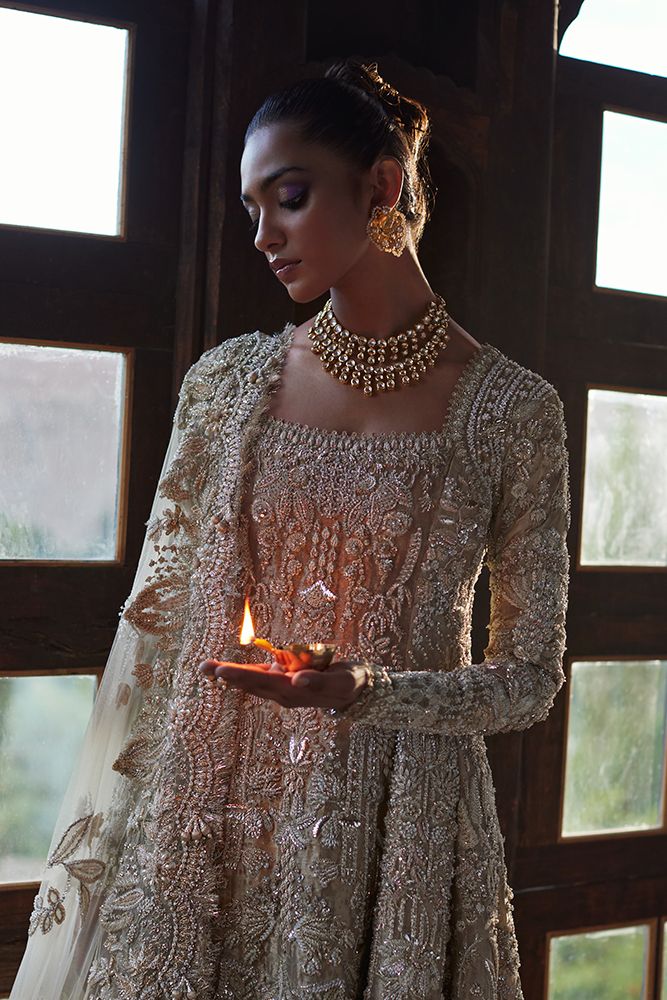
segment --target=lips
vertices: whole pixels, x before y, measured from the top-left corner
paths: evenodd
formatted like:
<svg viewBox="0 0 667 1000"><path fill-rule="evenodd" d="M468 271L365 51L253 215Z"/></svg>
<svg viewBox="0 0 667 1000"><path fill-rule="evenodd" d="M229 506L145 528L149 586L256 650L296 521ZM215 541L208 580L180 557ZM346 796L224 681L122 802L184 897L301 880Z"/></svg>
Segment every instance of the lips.
<svg viewBox="0 0 667 1000"><path fill-rule="evenodd" d="M278 258L275 260L270 262L270 266L277 277L282 279L292 273L295 268L302 262L297 259Z"/></svg>

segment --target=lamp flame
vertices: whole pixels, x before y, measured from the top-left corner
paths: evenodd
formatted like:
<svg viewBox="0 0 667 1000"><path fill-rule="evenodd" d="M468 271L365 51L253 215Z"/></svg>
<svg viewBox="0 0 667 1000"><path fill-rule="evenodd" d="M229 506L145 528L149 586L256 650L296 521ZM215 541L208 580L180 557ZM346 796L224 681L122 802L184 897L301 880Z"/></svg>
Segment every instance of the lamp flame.
<svg viewBox="0 0 667 1000"><path fill-rule="evenodd" d="M243 618L239 641L241 645L246 645L252 643L255 637L254 627L247 596L245 600L245 605Z"/></svg>

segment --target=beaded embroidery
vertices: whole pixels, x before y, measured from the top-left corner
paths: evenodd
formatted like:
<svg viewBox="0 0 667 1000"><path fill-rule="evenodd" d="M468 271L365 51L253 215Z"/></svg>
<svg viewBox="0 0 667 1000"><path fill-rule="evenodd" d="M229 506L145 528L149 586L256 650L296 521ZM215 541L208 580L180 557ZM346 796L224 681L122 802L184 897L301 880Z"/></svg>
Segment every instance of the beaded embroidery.
<svg viewBox="0 0 667 1000"><path fill-rule="evenodd" d="M124 620L154 641L154 658L144 655L133 673L144 704L115 766L124 776L129 813L123 849L113 857L101 904L98 945L88 980L86 1000L223 1000L354 1000L442 1000L520 1000L519 961L484 734L528 726L545 717L561 684L568 561L565 537L570 518L561 402L550 385L486 344L466 369L455 389L446 426L438 433L366 436L296 426L267 416L269 394L277 384L292 330L274 337L251 333L207 352L186 376L178 409L183 443L159 489L172 506L154 532L155 573L124 611ZM274 703L200 682L196 664L204 657L262 659L261 651L236 644L244 599L249 591L257 632L277 643L297 629L303 642L336 636L343 656L371 660L374 683L346 710L282 709ZM474 585L486 557L493 582L492 620L484 664L470 664L470 627Z"/></svg>

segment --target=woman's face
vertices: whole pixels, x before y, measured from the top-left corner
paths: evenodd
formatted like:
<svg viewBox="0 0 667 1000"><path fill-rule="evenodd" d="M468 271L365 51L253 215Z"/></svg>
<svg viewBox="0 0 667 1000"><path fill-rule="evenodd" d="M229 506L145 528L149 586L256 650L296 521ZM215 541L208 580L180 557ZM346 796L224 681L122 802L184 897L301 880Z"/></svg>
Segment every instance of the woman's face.
<svg viewBox="0 0 667 1000"><path fill-rule="evenodd" d="M338 287L370 247L366 227L370 211L371 187L369 178L322 144L304 142L293 124L275 124L258 129L248 140L241 161L241 198L251 219L255 245L266 257L278 279L283 283L294 301L309 302L333 287Z"/></svg>

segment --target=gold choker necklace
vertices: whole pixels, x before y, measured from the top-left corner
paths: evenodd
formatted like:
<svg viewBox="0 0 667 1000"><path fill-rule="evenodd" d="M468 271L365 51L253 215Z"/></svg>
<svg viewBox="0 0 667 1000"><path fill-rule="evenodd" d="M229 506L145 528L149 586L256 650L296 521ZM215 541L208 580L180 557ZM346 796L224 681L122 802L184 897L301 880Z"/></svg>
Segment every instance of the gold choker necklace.
<svg viewBox="0 0 667 1000"><path fill-rule="evenodd" d="M330 299L316 317L308 334L313 352L320 356L324 368L339 381L362 389L365 395L371 396L376 392L390 391L421 380L429 368L434 365L440 352L446 347L450 337L448 330L449 319L444 298L438 296L429 306L425 316L408 331L385 338L370 338L352 333L344 328L335 317Z"/></svg>

